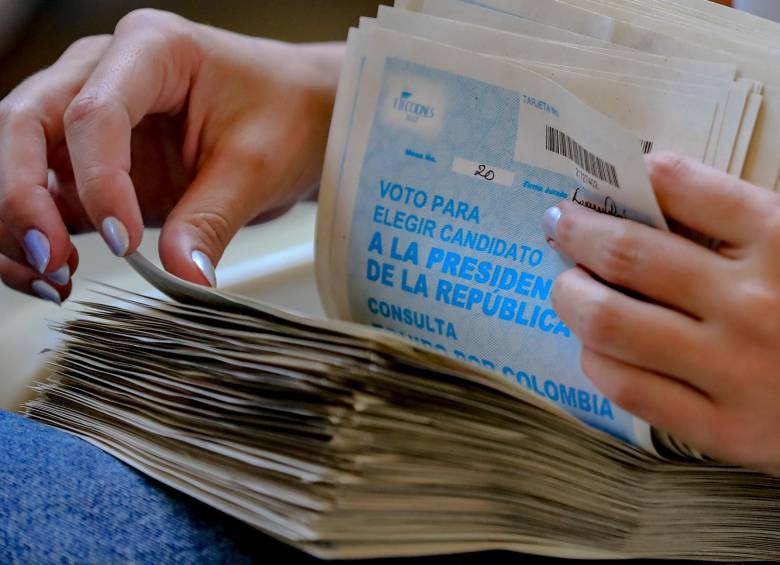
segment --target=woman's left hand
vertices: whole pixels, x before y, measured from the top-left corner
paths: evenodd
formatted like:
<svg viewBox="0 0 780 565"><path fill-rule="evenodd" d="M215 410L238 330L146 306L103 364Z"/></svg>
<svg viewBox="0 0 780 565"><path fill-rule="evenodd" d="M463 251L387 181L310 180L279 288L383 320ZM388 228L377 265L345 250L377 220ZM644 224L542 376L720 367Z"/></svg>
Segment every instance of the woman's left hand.
<svg viewBox="0 0 780 565"><path fill-rule="evenodd" d="M547 213L545 224L552 246L579 265L558 277L553 290L553 308L583 343L582 369L603 393L625 409L701 451L720 460L780 475L780 195L671 153L647 156L651 183L666 217L723 243L714 251L682 237L634 222L592 212L567 201Z"/></svg>

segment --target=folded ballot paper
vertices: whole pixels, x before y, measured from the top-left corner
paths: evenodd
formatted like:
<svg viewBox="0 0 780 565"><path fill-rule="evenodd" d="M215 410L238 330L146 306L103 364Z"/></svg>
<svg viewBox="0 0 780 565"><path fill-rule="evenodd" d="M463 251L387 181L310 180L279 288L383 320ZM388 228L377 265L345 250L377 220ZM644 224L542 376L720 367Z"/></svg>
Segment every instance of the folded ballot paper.
<svg viewBox="0 0 780 565"><path fill-rule="evenodd" d="M321 185L316 242L317 283L329 320L315 320L175 279L138 254L128 259L138 272L169 297L163 301L104 286L76 320L58 326L64 336L50 377L27 408L30 416L79 435L153 477L314 555L330 558L401 556L497 549L578 558L774 559L780 557L780 479L713 462L620 408L597 390L578 367L580 344L549 303L554 277L570 266L546 246L539 225L543 211L561 200L668 230L648 180L642 152L677 151L773 190L778 182L780 144L780 73L770 64L780 52L780 26L700 0L483 0L400 0L350 31L334 112Z"/></svg>

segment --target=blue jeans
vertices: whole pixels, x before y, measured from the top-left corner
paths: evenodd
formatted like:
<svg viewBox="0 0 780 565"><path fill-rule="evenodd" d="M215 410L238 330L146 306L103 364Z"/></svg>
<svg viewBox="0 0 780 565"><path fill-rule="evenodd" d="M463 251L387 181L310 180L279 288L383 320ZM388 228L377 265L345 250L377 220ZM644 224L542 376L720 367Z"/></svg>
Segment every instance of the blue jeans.
<svg viewBox="0 0 780 565"><path fill-rule="evenodd" d="M0 412L0 563L107 563L132 561L154 563L249 562L265 553L257 545L256 531L146 477L90 444L60 431L12 414ZM284 547L275 547L291 554L294 550Z"/></svg>
<svg viewBox="0 0 780 565"><path fill-rule="evenodd" d="M0 410L0 564L91 563L244 563L264 561L274 563L322 563L143 475L92 445L58 430ZM492 552L411 560L429 564L496 563L517 563L525 560L522 555ZM382 563L408 563L412 561L391 559L371 561L371 565ZM533 560L550 563L558 560Z"/></svg>

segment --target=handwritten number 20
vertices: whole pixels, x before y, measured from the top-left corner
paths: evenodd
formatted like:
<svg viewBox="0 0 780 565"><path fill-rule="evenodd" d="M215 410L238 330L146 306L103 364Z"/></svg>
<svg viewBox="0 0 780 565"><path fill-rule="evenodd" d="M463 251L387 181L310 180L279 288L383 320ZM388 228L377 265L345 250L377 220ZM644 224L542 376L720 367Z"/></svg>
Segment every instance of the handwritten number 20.
<svg viewBox="0 0 780 565"><path fill-rule="evenodd" d="M495 174L493 170L489 169L483 164L479 164L476 171L474 172L474 176L478 176L484 178L489 181L494 180Z"/></svg>

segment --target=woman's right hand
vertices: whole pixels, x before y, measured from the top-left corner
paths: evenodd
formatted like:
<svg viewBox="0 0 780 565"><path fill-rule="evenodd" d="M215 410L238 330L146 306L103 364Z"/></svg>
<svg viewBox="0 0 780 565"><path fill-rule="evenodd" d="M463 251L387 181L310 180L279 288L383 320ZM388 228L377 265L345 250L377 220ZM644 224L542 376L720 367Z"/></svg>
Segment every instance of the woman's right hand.
<svg viewBox="0 0 780 565"><path fill-rule="evenodd" d="M55 64L24 81L0 103L0 277L11 288L57 302L67 298L78 259L69 234L97 229L117 256L132 254L141 241L144 226L162 226L159 245L161 262L170 273L199 284L214 284L214 268L229 241L244 224L277 216L317 190L344 44L294 45L239 35L198 24L166 12L139 10L121 19L112 36L89 37L74 43Z"/></svg>

